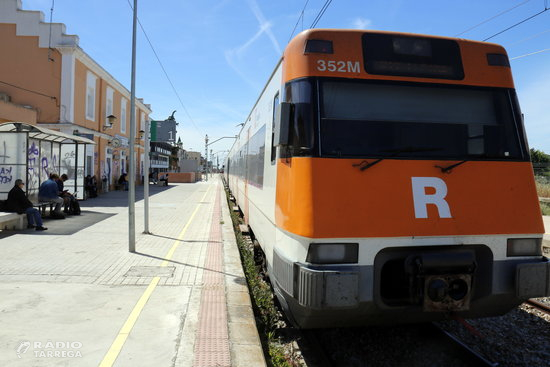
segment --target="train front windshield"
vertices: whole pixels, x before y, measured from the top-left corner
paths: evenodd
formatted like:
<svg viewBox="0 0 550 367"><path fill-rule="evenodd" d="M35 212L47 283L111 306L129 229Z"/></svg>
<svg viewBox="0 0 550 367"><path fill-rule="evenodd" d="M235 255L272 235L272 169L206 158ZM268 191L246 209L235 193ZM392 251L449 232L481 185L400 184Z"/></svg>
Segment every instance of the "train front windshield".
<svg viewBox="0 0 550 367"><path fill-rule="evenodd" d="M321 157L378 157L452 159L524 160L528 159L519 109L513 90L456 86L360 81L319 80L320 119L319 132L320 140L318 146Z"/></svg>

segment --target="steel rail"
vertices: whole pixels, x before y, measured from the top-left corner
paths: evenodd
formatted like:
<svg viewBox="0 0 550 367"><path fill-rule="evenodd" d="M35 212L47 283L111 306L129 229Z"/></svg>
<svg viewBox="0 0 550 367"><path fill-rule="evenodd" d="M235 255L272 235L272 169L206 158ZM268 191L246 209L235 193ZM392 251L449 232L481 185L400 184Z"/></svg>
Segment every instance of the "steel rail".
<svg viewBox="0 0 550 367"><path fill-rule="evenodd" d="M534 299L529 299L524 303L538 310L547 314L550 314L550 305L543 303Z"/></svg>
<svg viewBox="0 0 550 367"><path fill-rule="evenodd" d="M463 353L462 355L469 365L476 366L485 366L496 367L500 365L496 362L493 362L489 360L484 356L477 352L473 349L464 343L455 336L444 330L434 323L430 323L434 331L445 337L446 339Z"/></svg>

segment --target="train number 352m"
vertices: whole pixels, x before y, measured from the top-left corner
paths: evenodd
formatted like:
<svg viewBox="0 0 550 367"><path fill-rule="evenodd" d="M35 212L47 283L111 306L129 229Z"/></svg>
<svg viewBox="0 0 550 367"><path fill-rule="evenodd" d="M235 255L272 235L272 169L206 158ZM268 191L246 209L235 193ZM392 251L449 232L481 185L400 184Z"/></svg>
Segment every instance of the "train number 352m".
<svg viewBox="0 0 550 367"><path fill-rule="evenodd" d="M322 72L325 71L333 72L354 73L360 73L360 63L356 61L355 62L351 61L335 61L317 60L317 70Z"/></svg>

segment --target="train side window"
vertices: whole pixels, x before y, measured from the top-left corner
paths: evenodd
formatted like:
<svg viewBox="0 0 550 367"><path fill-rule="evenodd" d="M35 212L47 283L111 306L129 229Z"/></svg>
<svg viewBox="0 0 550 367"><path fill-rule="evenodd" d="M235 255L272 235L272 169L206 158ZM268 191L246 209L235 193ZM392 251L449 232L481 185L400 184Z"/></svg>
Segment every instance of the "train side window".
<svg viewBox="0 0 550 367"><path fill-rule="evenodd" d="M279 94L278 91L274 98L273 105L272 127L272 131L271 152L271 164L274 165L276 161L276 147L274 144L275 131L276 121L277 109L279 105Z"/></svg>

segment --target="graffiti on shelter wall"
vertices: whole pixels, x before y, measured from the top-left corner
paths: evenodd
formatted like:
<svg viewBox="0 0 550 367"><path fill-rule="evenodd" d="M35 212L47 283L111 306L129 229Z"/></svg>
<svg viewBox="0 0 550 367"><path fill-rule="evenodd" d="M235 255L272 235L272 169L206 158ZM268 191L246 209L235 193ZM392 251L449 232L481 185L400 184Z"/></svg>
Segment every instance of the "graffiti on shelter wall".
<svg viewBox="0 0 550 367"><path fill-rule="evenodd" d="M12 166L3 166L5 167L0 167L0 184L8 184L12 182L13 178L12 174L13 168Z"/></svg>
<svg viewBox="0 0 550 367"><path fill-rule="evenodd" d="M2 149L0 152L0 159L1 159L3 164L5 164L7 159L11 158L8 154L7 148L6 141L3 141L2 144Z"/></svg>
<svg viewBox="0 0 550 367"><path fill-rule="evenodd" d="M19 139L12 134L4 133L0 133L0 199L4 200L7 196L7 192L13 187L16 179L21 179L26 180L22 167L24 167L26 152L25 139ZM22 161L20 166L18 160Z"/></svg>
<svg viewBox="0 0 550 367"><path fill-rule="evenodd" d="M39 154L40 156L39 142L36 140L29 140L29 147L27 151L28 174L28 178L27 189L31 191L37 190L39 186L40 180L40 167Z"/></svg>
<svg viewBox="0 0 550 367"><path fill-rule="evenodd" d="M30 138L24 133L8 133L0 132L0 200L5 200L16 179L22 179L25 183L25 188L30 198L37 197L40 184L49 178L50 173L67 174L70 178L69 187L83 187L85 167L85 147L72 144L66 144Z"/></svg>

